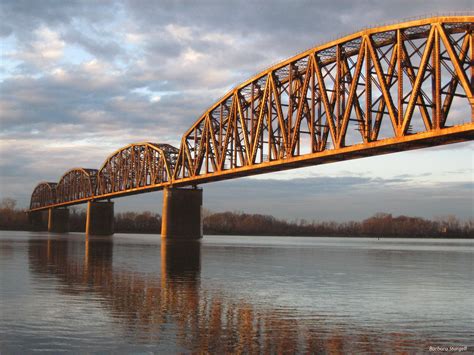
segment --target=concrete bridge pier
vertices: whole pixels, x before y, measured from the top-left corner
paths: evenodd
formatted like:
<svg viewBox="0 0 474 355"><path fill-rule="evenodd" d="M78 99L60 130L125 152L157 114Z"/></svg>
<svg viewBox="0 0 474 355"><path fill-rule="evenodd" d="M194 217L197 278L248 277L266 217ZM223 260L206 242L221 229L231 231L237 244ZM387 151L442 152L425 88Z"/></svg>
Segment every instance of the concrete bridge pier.
<svg viewBox="0 0 474 355"><path fill-rule="evenodd" d="M45 215L45 211L35 211L33 212L29 212L28 215L28 219L33 231L46 231L48 230L48 226L47 221Z"/></svg>
<svg viewBox="0 0 474 355"><path fill-rule="evenodd" d="M202 228L202 189L194 188L165 188L163 196L162 222L161 235L164 240L196 240L201 239L203 235Z"/></svg>
<svg viewBox="0 0 474 355"><path fill-rule="evenodd" d="M86 226L86 234L91 235L110 235L114 234L114 203L109 201L105 202L89 201L87 205Z"/></svg>
<svg viewBox="0 0 474 355"><path fill-rule="evenodd" d="M49 208L48 213L48 232L59 233L65 233L69 232L69 208Z"/></svg>

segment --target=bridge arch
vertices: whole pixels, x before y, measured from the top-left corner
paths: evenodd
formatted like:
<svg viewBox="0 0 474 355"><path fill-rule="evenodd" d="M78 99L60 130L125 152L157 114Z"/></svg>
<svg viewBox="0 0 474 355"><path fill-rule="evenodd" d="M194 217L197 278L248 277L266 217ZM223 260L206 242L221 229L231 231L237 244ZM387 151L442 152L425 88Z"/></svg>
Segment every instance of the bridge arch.
<svg viewBox="0 0 474 355"><path fill-rule="evenodd" d="M158 185L170 181L172 177L178 153L178 149L168 144L161 144L145 142L126 145L110 155L99 170L98 175L98 195L103 195Z"/></svg>
<svg viewBox="0 0 474 355"><path fill-rule="evenodd" d="M66 172L59 181L56 188L56 203L62 203L87 198L92 196L95 194L97 183L97 169L74 168Z"/></svg>
<svg viewBox="0 0 474 355"><path fill-rule="evenodd" d="M54 204L56 200L56 189L57 183L53 182L40 182L35 188L31 196L30 205L30 209L40 208Z"/></svg>

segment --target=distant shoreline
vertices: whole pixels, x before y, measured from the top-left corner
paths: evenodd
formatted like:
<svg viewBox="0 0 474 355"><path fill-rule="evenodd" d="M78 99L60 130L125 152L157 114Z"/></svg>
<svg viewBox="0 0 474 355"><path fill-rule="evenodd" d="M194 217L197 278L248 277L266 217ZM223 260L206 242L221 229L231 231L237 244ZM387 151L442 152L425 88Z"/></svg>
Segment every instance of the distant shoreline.
<svg viewBox="0 0 474 355"><path fill-rule="evenodd" d="M364 238L381 240L384 239L441 239L445 240L456 239L474 239L474 236L388 236L380 237L369 235L356 235L352 236L346 235L284 235L262 234L224 234L204 233L204 238L207 236L217 236L230 237L234 236L255 237L272 237L295 238L345 238L349 239ZM123 234L154 235L160 235L160 233L155 232L125 231L115 231L114 234ZM34 232L46 233L48 231L42 231L23 229L0 229L0 231L25 232L35 233ZM85 231L70 231L69 233L80 233L85 234ZM68 234L68 233L50 233L55 235Z"/></svg>
<svg viewBox="0 0 474 355"><path fill-rule="evenodd" d="M245 212L222 212L214 213L204 209L202 213L202 227L205 235L275 236L296 237L307 237L374 238L378 239L389 238L397 238L470 239L474 238L474 219L462 221L452 215L441 216L431 220L419 217L399 216L380 212L360 221L347 221L343 222L296 219L290 221L276 218L270 215L243 213ZM148 234L160 234L162 222L161 214L146 211L144 212L122 212L114 215L114 232L119 233ZM4 199L0 204L0 230L13 230L30 231L47 229L47 219L44 213L36 225L32 225L25 210L15 208L16 202L12 199ZM84 210L71 209L68 218L69 231L74 232L85 232L86 214Z"/></svg>

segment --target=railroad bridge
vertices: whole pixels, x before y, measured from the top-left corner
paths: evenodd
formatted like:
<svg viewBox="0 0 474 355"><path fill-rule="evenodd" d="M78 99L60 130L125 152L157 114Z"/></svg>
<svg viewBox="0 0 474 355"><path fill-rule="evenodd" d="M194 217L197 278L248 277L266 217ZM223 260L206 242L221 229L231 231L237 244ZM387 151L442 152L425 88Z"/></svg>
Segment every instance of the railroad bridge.
<svg viewBox="0 0 474 355"><path fill-rule="evenodd" d="M92 234L113 234L113 198L164 189L162 237L173 239L202 237L201 218L202 190L195 187L203 183L307 166L472 140L474 136L474 16L440 16L367 29L315 47L271 67L232 89L200 116L182 137L180 148L163 143L145 142L126 146L111 154L99 169L75 168L67 172L56 182L42 182L33 190L29 212L32 223L40 223L42 211L48 211L48 227L50 231L63 232L68 230L68 206L87 202L86 232Z"/></svg>

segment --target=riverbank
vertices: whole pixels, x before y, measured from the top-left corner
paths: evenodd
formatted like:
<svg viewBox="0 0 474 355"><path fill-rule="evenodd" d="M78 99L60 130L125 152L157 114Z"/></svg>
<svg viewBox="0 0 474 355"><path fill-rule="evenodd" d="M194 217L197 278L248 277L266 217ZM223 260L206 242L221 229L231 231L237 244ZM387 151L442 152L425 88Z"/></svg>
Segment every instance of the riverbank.
<svg viewBox="0 0 474 355"><path fill-rule="evenodd" d="M396 216L386 213L378 213L361 221L336 222L332 221L308 221L303 219L290 221L279 219L269 215L251 214L240 212L230 212L214 213L204 210L203 215L203 230L205 235L237 235L270 236L319 237L356 237L391 238L474 238L474 220L461 221L454 216L446 216L431 220L418 217ZM161 234L161 217L158 213L144 212L124 212L115 214L115 233ZM0 230L10 230L29 231L34 230L29 223L26 211L10 206L1 205L0 210ZM71 232L84 232L86 216L86 211L70 208L69 225Z"/></svg>

